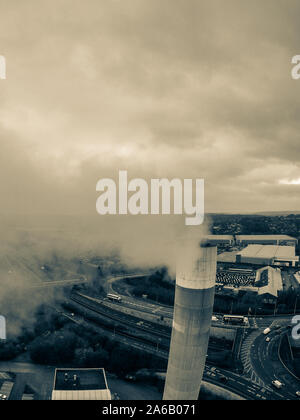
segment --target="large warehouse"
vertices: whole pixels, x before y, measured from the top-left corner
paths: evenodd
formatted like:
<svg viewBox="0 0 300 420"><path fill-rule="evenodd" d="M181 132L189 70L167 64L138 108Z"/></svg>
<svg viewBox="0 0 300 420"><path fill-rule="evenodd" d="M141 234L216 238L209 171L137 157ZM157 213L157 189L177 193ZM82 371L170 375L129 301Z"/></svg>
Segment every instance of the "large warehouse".
<svg viewBox="0 0 300 420"><path fill-rule="evenodd" d="M236 241L237 245L257 244L272 245L292 245L296 246L298 242L297 239L292 237L288 235L236 235Z"/></svg>
<svg viewBox="0 0 300 420"><path fill-rule="evenodd" d="M248 246L244 249L236 254L236 263L252 264L259 265L267 265L290 266L296 266L299 262L299 256L295 256L295 248L292 246L266 245L253 244Z"/></svg>

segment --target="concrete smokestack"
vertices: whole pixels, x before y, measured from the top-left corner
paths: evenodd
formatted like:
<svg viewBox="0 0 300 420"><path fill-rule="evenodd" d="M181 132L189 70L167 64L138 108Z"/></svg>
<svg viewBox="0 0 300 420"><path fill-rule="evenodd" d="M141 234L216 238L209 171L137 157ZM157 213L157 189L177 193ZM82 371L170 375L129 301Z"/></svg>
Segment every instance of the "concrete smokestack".
<svg viewBox="0 0 300 420"><path fill-rule="evenodd" d="M176 284L173 325L166 380L163 400L198 400L202 378L205 365L213 309L216 273L216 262L217 248L203 242L199 247L195 247L179 259L176 270Z"/></svg>

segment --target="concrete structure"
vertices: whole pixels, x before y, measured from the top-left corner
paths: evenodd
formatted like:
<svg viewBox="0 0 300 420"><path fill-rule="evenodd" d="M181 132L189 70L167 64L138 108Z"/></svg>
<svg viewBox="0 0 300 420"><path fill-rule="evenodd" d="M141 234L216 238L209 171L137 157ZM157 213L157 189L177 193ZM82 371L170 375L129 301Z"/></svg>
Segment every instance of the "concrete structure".
<svg viewBox="0 0 300 420"><path fill-rule="evenodd" d="M239 245L257 244L274 245L291 245L296 246L298 242L297 239L287 235L236 235L236 244Z"/></svg>
<svg viewBox="0 0 300 420"><path fill-rule="evenodd" d="M296 266L299 262L299 257L295 255L295 248L291 246L267 245L252 245L248 245L248 246L240 252L236 254L236 263L252 264L257 265L261 265Z"/></svg>
<svg viewBox="0 0 300 420"><path fill-rule="evenodd" d="M217 248L204 242L196 249L179 259L176 272L176 285L173 324L166 382L163 400L198 400L207 351L213 308L216 271L216 260Z"/></svg>
<svg viewBox="0 0 300 420"><path fill-rule="evenodd" d="M56 369L55 374L53 391L52 392L52 400L111 400L111 394L108 388L104 369L100 368L96 368L94 369Z"/></svg>
<svg viewBox="0 0 300 420"><path fill-rule="evenodd" d="M233 235L209 235L205 237L207 238L206 239L209 244L214 246L221 245L234 245L234 239Z"/></svg>

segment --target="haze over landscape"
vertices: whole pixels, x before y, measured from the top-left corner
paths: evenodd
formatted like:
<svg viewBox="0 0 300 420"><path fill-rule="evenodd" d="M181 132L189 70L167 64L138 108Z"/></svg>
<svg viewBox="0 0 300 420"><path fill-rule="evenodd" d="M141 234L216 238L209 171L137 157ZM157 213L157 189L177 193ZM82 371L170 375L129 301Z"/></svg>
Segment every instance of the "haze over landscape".
<svg viewBox="0 0 300 420"><path fill-rule="evenodd" d="M1 0L0 24L1 52L7 59L7 79L0 84L0 134L1 138L0 175L1 213L19 214L95 214L96 183L100 177L117 177L118 169L127 169L130 177L204 178L206 185L206 212L223 212L292 211L299 208L299 144L299 83L291 79L291 57L299 51L300 38L298 17L300 6L296 0L265 1L263 8L260 1L249 2L229 0L224 8L221 1L139 0L102 2L90 0L89 7L77 0L42 2L31 0L17 4Z"/></svg>

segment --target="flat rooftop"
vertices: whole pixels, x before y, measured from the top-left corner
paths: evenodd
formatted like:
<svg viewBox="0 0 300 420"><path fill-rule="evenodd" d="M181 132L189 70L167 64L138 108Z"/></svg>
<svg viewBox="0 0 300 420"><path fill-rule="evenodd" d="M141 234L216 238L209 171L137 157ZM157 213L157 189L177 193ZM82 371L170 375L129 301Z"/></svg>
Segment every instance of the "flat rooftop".
<svg viewBox="0 0 300 420"><path fill-rule="evenodd" d="M243 257L258 258L270 258L268 259L276 258L283 259L288 258L286 259L291 259L295 258L295 248L291 246L268 245L251 244L237 254Z"/></svg>
<svg viewBox="0 0 300 420"><path fill-rule="evenodd" d="M210 239L213 240L233 240L233 235L207 235L206 238L210 240Z"/></svg>
<svg viewBox="0 0 300 420"><path fill-rule="evenodd" d="M107 389L107 384L104 369L56 369L54 385L54 390L93 390L100 390Z"/></svg>
<svg viewBox="0 0 300 420"><path fill-rule="evenodd" d="M284 235L278 234L276 235L236 235L236 240L240 241L247 240L280 240L285 241L292 240L296 241L296 238L294 238L288 235Z"/></svg>
<svg viewBox="0 0 300 420"><path fill-rule="evenodd" d="M52 392L52 400L111 400L111 394L107 384L105 372L103 368L96 368L94 369L56 369L55 374L53 391Z"/></svg>

